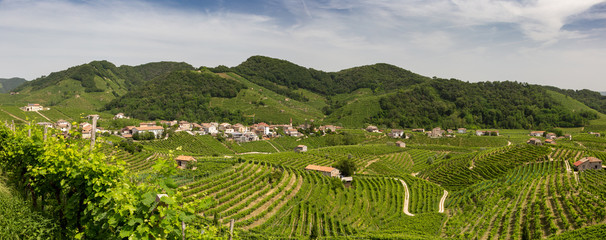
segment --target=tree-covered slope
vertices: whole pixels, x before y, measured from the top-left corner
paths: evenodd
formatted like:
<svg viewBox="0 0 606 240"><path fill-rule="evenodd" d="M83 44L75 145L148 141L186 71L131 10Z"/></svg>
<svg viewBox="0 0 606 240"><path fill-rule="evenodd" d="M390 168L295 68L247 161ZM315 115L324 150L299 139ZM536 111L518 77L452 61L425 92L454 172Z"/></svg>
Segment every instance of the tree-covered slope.
<svg viewBox="0 0 606 240"><path fill-rule="evenodd" d="M233 80L220 77L212 73L186 70L184 71L174 71L164 76L161 76L134 88L125 95L114 100L105 106L105 110L110 110L114 112L123 112L130 116L143 120L168 119L170 120L175 119L193 121L202 121L213 120L218 121L235 119L240 121L241 115L218 108L209 106L210 98L212 97L231 98L236 96L240 90L246 87L242 84Z"/></svg>
<svg viewBox="0 0 606 240"><path fill-rule="evenodd" d="M141 85L150 80L156 77L169 72L177 70L190 70L194 68L190 65L185 63L164 62L150 63L134 67L128 66L123 66L117 67L112 63L105 61L94 61L89 63L72 67L66 70L52 73L29 82L24 83L14 90L20 92L19 100L22 104L30 102L38 103L50 106L60 106L87 109L96 109L104 105L115 98L123 95L135 86Z"/></svg>
<svg viewBox="0 0 606 240"><path fill-rule="evenodd" d="M20 85L27 81L26 80L22 78L11 78L7 79L3 78L0 78L0 93L7 93L16 88Z"/></svg>
<svg viewBox="0 0 606 240"><path fill-rule="evenodd" d="M283 60L260 56L254 56L232 69L237 73L258 84L273 90L285 87L292 89L303 88L324 95L332 95L346 93L350 93L361 88L368 88L376 90L390 91L401 87L405 87L426 81L428 78L422 76L389 64L384 63L365 66L357 67L336 72L326 72L302 67L287 61ZM282 91L291 94L288 90Z"/></svg>
<svg viewBox="0 0 606 240"><path fill-rule="evenodd" d="M598 118L597 113L590 111L573 111L556 100L543 88L524 83L510 82L490 82L468 83L457 80L435 79L430 82L421 86L416 86L411 89L402 89L395 94L384 97L380 100L381 112L372 118L370 122L386 125L392 127L428 127L441 126L445 128L467 127L466 126L498 128L525 128L569 127L584 126L589 120Z"/></svg>

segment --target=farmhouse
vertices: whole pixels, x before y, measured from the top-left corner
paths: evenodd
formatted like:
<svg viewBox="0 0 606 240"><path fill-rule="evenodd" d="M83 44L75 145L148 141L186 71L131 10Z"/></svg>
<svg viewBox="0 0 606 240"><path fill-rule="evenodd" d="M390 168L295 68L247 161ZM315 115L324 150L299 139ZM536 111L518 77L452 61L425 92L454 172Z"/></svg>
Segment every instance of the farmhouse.
<svg viewBox="0 0 606 240"><path fill-rule="evenodd" d="M432 130L432 131L427 133L428 137L433 138L437 138L442 137L445 132L445 131L440 128L441 127L437 127L433 129Z"/></svg>
<svg viewBox="0 0 606 240"><path fill-rule="evenodd" d="M202 125L201 126L204 131L209 134L217 134L218 132L218 130L216 126L210 123L202 123Z"/></svg>
<svg viewBox="0 0 606 240"><path fill-rule="evenodd" d="M457 132L460 134L465 134L467 131L467 129L465 128L458 128Z"/></svg>
<svg viewBox="0 0 606 240"><path fill-rule="evenodd" d="M238 123L233 125L232 124L232 128L233 128L235 132L239 132L243 133L248 131L247 127L246 127L242 124Z"/></svg>
<svg viewBox="0 0 606 240"><path fill-rule="evenodd" d="M223 131L225 131L227 129L231 129L231 124L227 123L221 123L220 125L219 123L218 130Z"/></svg>
<svg viewBox="0 0 606 240"><path fill-rule="evenodd" d="M130 135L131 138L133 133L133 131L132 130L136 127L134 126L127 126L121 129L121 135L125 137L127 137L124 135Z"/></svg>
<svg viewBox="0 0 606 240"><path fill-rule="evenodd" d="M558 136L554 133L547 133L545 137L547 138L545 139L550 139L552 140L556 138Z"/></svg>
<svg viewBox="0 0 606 240"><path fill-rule="evenodd" d="M402 138L404 135L404 131L400 129L392 129L392 131L387 135L393 138Z"/></svg>
<svg viewBox="0 0 606 240"><path fill-rule="evenodd" d="M56 123L56 128L61 131L63 132L67 132L67 131L71 130L72 124L65 120L58 120Z"/></svg>
<svg viewBox="0 0 606 240"><path fill-rule="evenodd" d="M415 129L412 129L412 132L420 132L424 133L425 131L425 129L419 128Z"/></svg>
<svg viewBox="0 0 606 240"><path fill-rule="evenodd" d="M602 160L599 159L594 157L586 157L584 158L583 158L574 163L575 168L579 171L582 171L590 169L602 169Z"/></svg>
<svg viewBox="0 0 606 240"><path fill-rule="evenodd" d="M530 134L530 136L538 137L542 137L544 135L545 131L531 131Z"/></svg>
<svg viewBox="0 0 606 240"><path fill-rule="evenodd" d="M333 177L340 177L340 172L338 169L331 167L322 166L312 165L307 165L305 168L305 170L310 171L316 171L326 176Z"/></svg>
<svg viewBox="0 0 606 240"><path fill-rule="evenodd" d="M136 133L140 134L142 133L151 132L154 134L155 138L157 138L163 134L164 128L160 126L149 126L147 127L136 127L132 129L132 134L136 134Z"/></svg>
<svg viewBox="0 0 606 240"><path fill-rule="evenodd" d="M178 130L183 131L191 131L193 129L193 125L190 123L186 121L179 121L179 125Z"/></svg>
<svg viewBox="0 0 606 240"><path fill-rule="evenodd" d="M395 143L397 147L404 148L406 147L406 144L405 143L401 141L398 141Z"/></svg>
<svg viewBox="0 0 606 240"><path fill-rule="evenodd" d="M365 130L369 132L373 132L378 133L379 131L378 127L371 125L369 125Z"/></svg>
<svg viewBox="0 0 606 240"><path fill-rule="evenodd" d="M187 166L188 162L195 162L197 161L194 157L190 156L181 155L174 159L177 163L177 167L181 169L185 169Z"/></svg>
<svg viewBox="0 0 606 240"><path fill-rule="evenodd" d="M526 142L529 144L540 146L542 145L542 143L540 139L535 138L531 138Z"/></svg>
<svg viewBox="0 0 606 240"><path fill-rule="evenodd" d="M320 125L319 130L323 132L327 132L329 129L331 132L335 132L336 130L341 128L342 127L331 125L324 125L326 126L321 126Z"/></svg>
<svg viewBox="0 0 606 240"><path fill-rule="evenodd" d="M90 123L84 122L85 123L81 123L80 126L83 140L84 139L90 139L92 135L92 125Z"/></svg>
<svg viewBox="0 0 606 240"><path fill-rule="evenodd" d="M119 113L117 114L113 117L114 121L116 119L129 119L129 117L128 117L123 113Z"/></svg>
<svg viewBox="0 0 606 240"><path fill-rule="evenodd" d="M572 140L572 138L571 134L565 134L564 137L565 138L569 140Z"/></svg>
<svg viewBox="0 0 606 240"><path fill-rule="evenodd" d="M484 131L480 130L477 130L476 133L477 136L499 136L499 131L497 130L488 130Z"/></svg>
<svg viewBox="0 0 606 240"><path fill-rule="evenodd" d="M294 137L299 137L303 136L303 134L299 132L295 129L286 129L285 132L286 135Z"/></svg>
<svg viewBox="0 0 606 240"><path fill-rule="evenodd" d="M555 145L556 143L556 141L552 139L546 139L545 142L545 144L550 144Z"/></svg>
<svg viewBox="0 0 606 240"><path fill-rule="evenodd" d="M307 152L307 146L305 145L299 145L293 149L295 150L293 151L298 152Z"/></svg>
<svg viewBox="0 0 606 240"><path fill-rule="evenodd" d="M29 104L26 106L20 108L24 111L39 111L44 110L44 107L39 104Z"/></svg>

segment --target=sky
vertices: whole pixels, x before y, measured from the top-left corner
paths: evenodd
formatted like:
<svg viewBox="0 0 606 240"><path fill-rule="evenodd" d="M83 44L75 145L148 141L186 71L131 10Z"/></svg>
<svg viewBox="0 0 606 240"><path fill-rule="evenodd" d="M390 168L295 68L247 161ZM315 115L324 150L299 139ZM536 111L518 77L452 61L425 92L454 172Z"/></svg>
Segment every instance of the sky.
<svg viewBox="0 0 606 240"><path fill-rule="evenodd" d="M454 78L470 82L507 80L554 86L569 89L588 89L606 92L606 0L341 0L177 0L105 0L101 1L83 0L0 0L0 78L21 77L29 80L74 66L97 60L107 60L117 65L137 65L158 61L183 61L195 66L236 66L252 55L261 55L283 59L305 67L328 71L337 71L357 66L379 63L389 63L429 77Z"/></svg>

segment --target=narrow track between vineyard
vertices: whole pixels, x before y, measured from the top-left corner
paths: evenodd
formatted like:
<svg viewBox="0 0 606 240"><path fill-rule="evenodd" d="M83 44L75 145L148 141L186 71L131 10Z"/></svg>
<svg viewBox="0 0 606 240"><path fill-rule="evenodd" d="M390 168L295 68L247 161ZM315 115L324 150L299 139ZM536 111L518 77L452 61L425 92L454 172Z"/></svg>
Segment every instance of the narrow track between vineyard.
<svg viewBox="0 0 606 240"><path fill-rule="evenodd" d="M410 196L408 187L406 183L401 179L397 178L393 178L400 181L404 187L405 189L405 197L404 201L403 210L404 214L408 215L409 216L414 216L414 214L410 213L408 208L409 206L409 200Z"/></svg>
<svg viewBox="0 0 606 240"><path fill-rule="evenodd" d="M447 195L448 195L448 191L444 190L444 194L441 199L440 202L439 207L439 211L437 212L441 213L444 213L445 209L444 206Z"/></svg>

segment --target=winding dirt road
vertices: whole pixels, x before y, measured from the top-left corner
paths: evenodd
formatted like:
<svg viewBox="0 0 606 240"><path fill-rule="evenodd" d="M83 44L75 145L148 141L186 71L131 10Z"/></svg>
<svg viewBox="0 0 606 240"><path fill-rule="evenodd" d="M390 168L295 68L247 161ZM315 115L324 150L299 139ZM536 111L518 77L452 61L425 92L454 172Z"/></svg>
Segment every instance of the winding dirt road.
<svg viewBox="0 0 606 240"><path fill-rule="evenodd" d="M439 213L444 213L445 209L444 206L446 198L448 194L448 191L444 190L444 194L441 199L440 201L439 208Z"/></svg>
<svg viewBox="0 0 606 240"><path fill-rule="evenodd" d="M410 213L408 209L409 203L409 191L407 185L403 180L397 178L393 178L400 181L404 187L405 189L405 196L403 210L404 214L411 216L414 216L414 214Z"/></svg>

